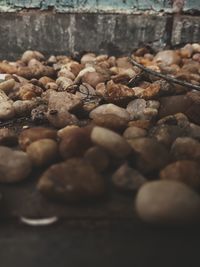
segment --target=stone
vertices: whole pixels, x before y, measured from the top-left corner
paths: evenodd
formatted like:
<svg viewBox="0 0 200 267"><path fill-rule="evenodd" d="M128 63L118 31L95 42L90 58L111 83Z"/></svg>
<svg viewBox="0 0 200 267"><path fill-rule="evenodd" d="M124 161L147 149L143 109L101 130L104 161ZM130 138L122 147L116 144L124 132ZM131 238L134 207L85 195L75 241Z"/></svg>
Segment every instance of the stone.
<svg viewBox="0 0 200 267"><path fill-rule="evenodd" d="M188 44L186 45L180 49L180 54L182 58L191 58L192 55L194 51L193 46L190 44Z"/></svg>
<svg viewBox="0 0 200 267"><path fill-rule="evenodd" d="M13 105L14 111L16 116L20 117L28 115L30 115L31 111L35 108L40 104L40 99L33 99L31 100L18 100L13 103Z"/></svg>
<svg viewBox="0 0 200 267"><path fill-rule="evenodd" d="M83 128L79 128L71 127L73 128L69 128L62 136L59 146L59 150L60 154L63 159L67 159L69 158L83 156L85 152L92 144L90 137L90 135L91 129L87 127Z"/></svg>
<svg viewBox="0 0 200 267"><path fill-rule="evenodd" d="M157 82L153 82L155 83L151 83L148 87L144 89L139 87L137 87L131 88L134 90L135 94L135 95L137 98L141 98L146 100L157 99L158 97L158 96L162 95L161 86L161 84Z"/></svg>
<svg viewBox="0 0 200 267"><path fill-rule="evenodd" d="M93 53L88 53L84 54L81 58L81 64L86 64L87 63L94 62L96 58L96 55Z"/></svg>
<svg viewBox="0 0 200 267"><path fill-rule="evenodd" d="M143 99L136 99L129 102L129 104L127 106L127 110L130 115L131 120L150 120L156 117L158 113L159 103L158 101L152 100L147 101Z"/></svg>
<svg viewBox="0 0 200 267"><path fill-rule="evenodd" d="M134 121L130 121L128 124L129 127L135 127L140 128L145 130L149 130L152 125L152 122L148 120L136 120Z"/></svg>
<svg viewBox="0 0 200 267"><path fill-rule="evenodd" d="M31 143L27 148L26 151L31 161L34 166L39 166L39 167L48 165L54 162L58 157L58 147L57 142L51 139L41 139Z"/></svg>
<svg viewBox="0 0 200 267"><path fill-rule="evenodd" d="M71 132L71 129L75 129L80 127L76 125L70 125L68 126L67 126L58 130L57 132L57 136L61 139L65 137L66 133L67 135L70 130Z"/></svg>
<svg viewBox="0 0 200 267"><path fill-rule="evenodd" d="M0 90L4 91L7 95L14 87L15 85L15 80L11 78L11 79L6 80L2 82L0 82Z"/></svg>
<svg viewBox="0 0 200 267"><path fill-rule="evenodd" d="M17 144L18 140L16 133L11 129L9 128L0 128L0 145L3 146L12 146Z"/></svg>
<svg viewBox="0 0 200 267"><path fill-rule="evenodd" d="M96 126L97 127L94 127L91 133L91 139L94 144L100 146L112 155L117 158L124 158L128 156L131 152L132 150L130 146L124 138L118 134L112 131L105 128Z"/></svg>
<svg viewBox="0 0 200 267"><path fill-rule="evenodd" d="M87 83L93 87L95 88L97 85L98 84L106 81L106 79L101 73L94 71L96 72L88 72L83 75L82 80L83 83Z"/></svg>
<svg viewBox="0 0 200 267"><path fill-rule="evenodd" d="M200 141L200 126L192 123L190 123L189 126L188 133L189 137L196 139Z"/></svg>
<svg viewBox="0 0 200 267"><path fill-rule="evenodd" d="M101 115L93 115L93 120L94 124L102 127L110 129L114 131L123 130L127 127L128 121L129 120L125 119L113 114L103 114Z"/></svg>
<svg viewBox="0 0 200 267"><path fill-rule="evenodd" d="M28 50L24 52L21 58L21 59L24 63L28 63L30 60L35 59L41 61L45 59L44 54L43 56L40 52L36 51Z"/></svg>
<svg viewBox="0 0 200 267"><path fill-rule="evenodd" d="M82 102L80 97L76 95L66 92L58 92L53 90L49 90L46 92L46 96L45 94L44 99L48 101L48 109L51 110L56 110L60 111L60 110L64 111L68 112L66 111L72 112L78 109L82 106Z"/></svg>
<svg viewBox="0 0 200 267"><path fill-rule="evenodd" d="M161 118L163 119L158 120L156 124L159 125L174 125L178 126L182 128L187 128L189 125L190 124L188 119L187 116L182 113L179 113L171 115Z"/></svg>
<svg viewBox="0 0 200 267"><path fill-rule="evenodd" d="M3 183L12 183L19 182L27 178L31 172L32 166L31 167L31 162L28 156L25 152L19 151L15 151L7 147L1 146L0 147L0 182Z"/></svg>
<svg viewBox="0 0 200 267"><path fill-rule="evenodd" d="M84 75L89 72L93 73L91 72L96 72L96 70L93 66L89 66L87 67L86 67L81 70L80 71L76 77L74 81L75 84L80 84Z"/></svg>
<svg viewBox="0 0 200 267"><path fill-rule="evenodd" d="M105 190L105 184L104 180L96 171L90 163L83 159L77 158L73 158L61 163L50 166L42 175L37 186L40 192L49 198L65 202L74 203L81 202L85 200L93 199L99 197L104 194Z"/></svg>
<svg viewBox="0 0 200 267"><path fill-rule="evenodd" d="M70 88L73 84L73 81L69 78L61 76L57 78L56 83L58 86L58 91L66 91L70 92Z"/></svg>
<svg viewBox="0 0 200 267"><path fill-rule="evenodd" d="M186 112L192 104L192 101L188 95L174 95L172 96L162 97L158 100L160 100L160 106L158 115L160 119L161 118L178 113L183 113L185 114Z"/></svg>
<svg viewBox="0 0 200 267"><path fill-rule="evenodd" d="M91 147L85 152L84 157L87 161L91 163L91 164L96 170L100 172L105 171L108 166L109 166L110 160L108 155L105 151L105 150L100 147L96 146L92 146L94 147Z"/></svg>
<svg viewBox="0 0 200 267"><path fill-rule="evenodd" d="M130 119L130 116L128 112L125 109L118 106L110 103L111 104L105 104L101 105L90 112L89 116L92 120L95 117L105 115L114 115L119 117L127 121L131 120Z"/></svg>
<svg viewBox="0 0 200 267"><path fill-rule="evenodd" d="M34 122L39 123L37 124L47 122L47 118L46 114L47 110L47 105L42 104L38 106L37 107L32 109L31 114L31 120Z"/></svg>
<svg viewBox="0 0 200 267"><path fill-rule="evenodd" d="M194 90L192 91L187 93L186 95L192 103L185 112L186 116L188 117L190 121L196 124L200 125L200 120L199 116L200 110L200 92L198 91L194 91ZM200 79L199 80L200 82ZM199 82L198 83L199 85Z"/></svg>
<svg viewBox="0 0 200 267"><path fill-rule="evenodd" d="M188 137L180 137L176 139L172 145L171 150L171 155L173 159L178 160L195 160L199 161L200 159L200 143L196 140L192 138Z"/></svg>
<svg viewBox="0 0 200 267"><path fill-rule="evenodd" d="M144 221L149 223L164 224L182 224L193 223L199 221L200 199L199 195L194 191L184 184L176 181L168 181L163 180L159 181L155 181L146 183L140 188L136 197L135 206L136 211L139 217Z"/></svg>
<svg viewBox="0 0 200 267"><path fill-rule="evenodd" d="M145 177L138 171L130 167L129 167L127 163L124 163L126 164L121 165L114 173L112 176L112 182L114 186L118 189L122 191L136 191L147 181Z"/></svg>
<svg viewBox="0 0 200 267"><path fill-rule="evenodd" d="M9 99L5 93L1 90L0 91L0 120L5 120L13 118L15 115L15 113L13 105L13 101Z"/></svg>
<svg viewBox="0 0 200 267"><path fill-rule="evenodd" d="M152 128L149 133L149 136L154 138L159 142L168 147L170 147L172 144L178 137L185 136L187 135L187 130L176 125L167 125L163 124L165 125L159 125Z"/></svg>
<svg viewBox="0 0 200 267"><path fill-rule="evenodd" d="M200 92L194 91L196 92L190 92L186 94L182 95L176 95L165 97L161 97L160 100L159 118L162 118L166 116L171 115L178 113L184 113L192 123L200 124L199 114L200 112Z"/></svg>
<svg viewBox="0 0 200 267"><path fill-rule="evenodd" d="M181 59L177 52L172 50L163 50L165 51L161 51L156 54L154 58L154 61L157 63L165 64L166 65L179 64Z"/></svg>
<svg viewBox="0 0 200 267"><path fill-rule="evenodd" d="M168 164L169 156L168 150L164 146L154 139L152 138L145 137L143 138L132 139L128 140L128 141L130 145L134 151L136 156L136 165L139 170L143 173L150 173L158 171Z"/></svg>
<svg viewBox="0 0 200 267"><path fill-rule="evenodd" d="M117 67L127 69L134 67L133 66L130 61L128 57L119 57L121 58L117 58L116 63Z"/></svg>
<svg viewBox="0 0 200 267"><path fill-rule="evenodd" d="M35 127L33 128L32 128L24 130L20 133L18 141L21 149L24 150L26 150L27 146L28 146L33 142L38 140L47 138L50 139L56 140L57 136L57 132L55 130L43 127Z"/></svg>
<svg viewBox="0 0 200 267"><path fill-rule="evenodd" d="M147 135L147 131L144 129L138 127L132 126L130 127L129 127L124 131L123 135L125 139L132 139L136 138L145 137Z"/></svg>
<svg viewBox="0 0 200 267"><path fill-rule="evenodd" d="M194 161L185 160L181 160L172 163L166 166L160 173L160 178L164 180L172 180L185 183L186 184L189 186L193 187L194 189L198 189L200 186L200 173L199 164Z"/></svg>
<svg viewBox="0 0 200 267"><path fill-rule="evenodd" d="M115 81L111 80L107 82L106 87L106 94L103 96L110 102L115 103L119 103L125 101L127 101L133 98L134 98L135 94L134 90L123 84L118 83L114 83L114 82Z"/></svg>
<svg viewBox="0 0 200 267"><path fill-rule="evenodd" d="M19 90L18 93L18 97L22 100L31 100L31 99L36 97L41 96L42 92L43 92L42 88L31 83L27 83L23 85L22 85Z"/></svg>
<svg viewBox="0 0 200 267"><path fill-rule="evenodd" d="M58 129L62 128L68 125L74 125L78 124L78 118L73 114L61 108L62 109L55 109L57 110L51 109L49 109L46 114L46 117L51 125Z"/></svg>

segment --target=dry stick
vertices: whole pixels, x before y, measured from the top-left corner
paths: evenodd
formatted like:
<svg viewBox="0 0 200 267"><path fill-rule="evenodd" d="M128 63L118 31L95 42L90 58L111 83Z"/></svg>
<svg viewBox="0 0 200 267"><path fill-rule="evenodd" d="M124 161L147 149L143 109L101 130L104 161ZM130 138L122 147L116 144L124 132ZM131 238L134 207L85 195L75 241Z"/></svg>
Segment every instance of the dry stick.
<svg viewBox="0 0 200 267"><path fill-rule="evenodd" d="M14 125L14 124L23 122L27 121L25 122L32 122L32 120L28 117L21 117L19 118L14 118L7 121L0 121L0 128L8 126L12 124Z"/></svg>
<svg viewBox="0 0 200 267"><path fill-rule="evenodd" d="M161 78L169 82L178 84L185 87L190 87L188 88L194 89L200 91L200 86L196 85L174 78L171 76L160 73L157 72L145 67L134 60L130 58L130 62L134 65L136 66L142 70L150 74Z"/></svg>

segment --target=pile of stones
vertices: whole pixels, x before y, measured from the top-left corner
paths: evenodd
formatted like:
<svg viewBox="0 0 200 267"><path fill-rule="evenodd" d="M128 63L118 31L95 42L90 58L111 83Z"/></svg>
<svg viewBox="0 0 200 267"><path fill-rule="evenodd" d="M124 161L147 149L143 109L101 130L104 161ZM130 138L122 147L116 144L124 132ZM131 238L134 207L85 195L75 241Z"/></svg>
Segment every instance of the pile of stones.
<svg viewBox="0 0 200 267"><path fill-rule="evenodd" d="M118 57L88 53L69 56L52 56L46 60L42 53L35 51L26 51L17 62L0 61L0 183L22 183L30 178L31 174L38 168L44 170L37 184L37 189L47 198L69 204L81 202L87 200L100 199L108 192L108 183L120 192L128 192L132 195L133 209L142 220L153 223L180 223L197 222L200 218L200 170L199 166L200 158L200 92L189 87L175 84L150 74L133 65L128 57ZM137 62L150 69L196 85L200 85L200 44L188 44L177 50L166 50L154 53L147 48L140 48L131 55ZM19 119L29 118L30 126L25 121L17 130L13 127Z"/></svg>

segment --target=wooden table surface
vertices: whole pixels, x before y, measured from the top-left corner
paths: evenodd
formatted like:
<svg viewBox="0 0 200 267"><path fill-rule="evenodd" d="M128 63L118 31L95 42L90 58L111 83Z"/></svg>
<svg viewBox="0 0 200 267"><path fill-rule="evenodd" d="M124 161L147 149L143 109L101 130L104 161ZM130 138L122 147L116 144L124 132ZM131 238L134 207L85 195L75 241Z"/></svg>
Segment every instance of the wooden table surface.
<svg viewBox="0 0 200 267"><path fill-rule="evenodd" d="M4 197L1 209L0 232L0 267L12 267L16 266L25 267L51 267L55 266L62 267L77 267L81 266L94 267L118 267L128 266L137 267L152 266L167 267L198 266L200 237L200 229L198 226L188 227L170 227L153 226L147 225L139 221L133 210L133 202L134 196L121 194L113 190L101 201L92 204L88 203L83 205L70 206L57 203L49 202L38 193L35 186L39 175L37 173L28 181L22 184L9 186L1 185L0 190ZM39 218L51 216L58 216L58 222L50 226L37 227L33 227L25 225L20 222L20 216L24 216L34 218Z"/></svg>

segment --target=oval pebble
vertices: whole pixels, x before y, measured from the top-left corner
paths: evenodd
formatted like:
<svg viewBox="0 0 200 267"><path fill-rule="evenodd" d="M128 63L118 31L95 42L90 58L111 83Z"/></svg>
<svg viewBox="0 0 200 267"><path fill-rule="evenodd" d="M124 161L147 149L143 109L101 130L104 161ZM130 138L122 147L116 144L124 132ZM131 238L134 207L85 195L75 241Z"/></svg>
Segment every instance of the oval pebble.
<svg viewBox="0 0 200 267"><path fill-rule="evenodd" d="M55 130L43 127L34 127L36 128L32 128L24 130L23 130L19 136L19 144L22 150L26 150L26 147L32 143L33 142L37 140L44 139L44 138L53 139L55 140L57 137L57 133Z"/></svg>
<svg viewBox="0 0 200 267"><path fill-rule="evenodd" d="M40 139L42 140L38 140L32 143L28 146L26 151L28 155L31 160L32 164L36 166L44 166L49 164L53 162L58 156L58 147L57 142L51 139Z"/></svg>
<svg viewBox="0 0 200 267"><path fill-rule="evenodd" d="M136 197L135 206L137 213L142 220L146 222L152 223L171 224L179 224L192 223L200 220L200 216L199 212L200 208L200 196L194 191L187 186L181 183L174 181L166 181L156 181L145 183L140 189Z"/></svg>
<svg viewBox="0 0 200 267"><path fill-rule="evenodd" d="M132 150L130 146L123 137L116 133L112 131L105 128L96 126L96 127L93 128L91 135L91 140L92 140L94 144L98 145L103 148L107 151L114 156L118 158L124 158L130 154Z"/></svg>

